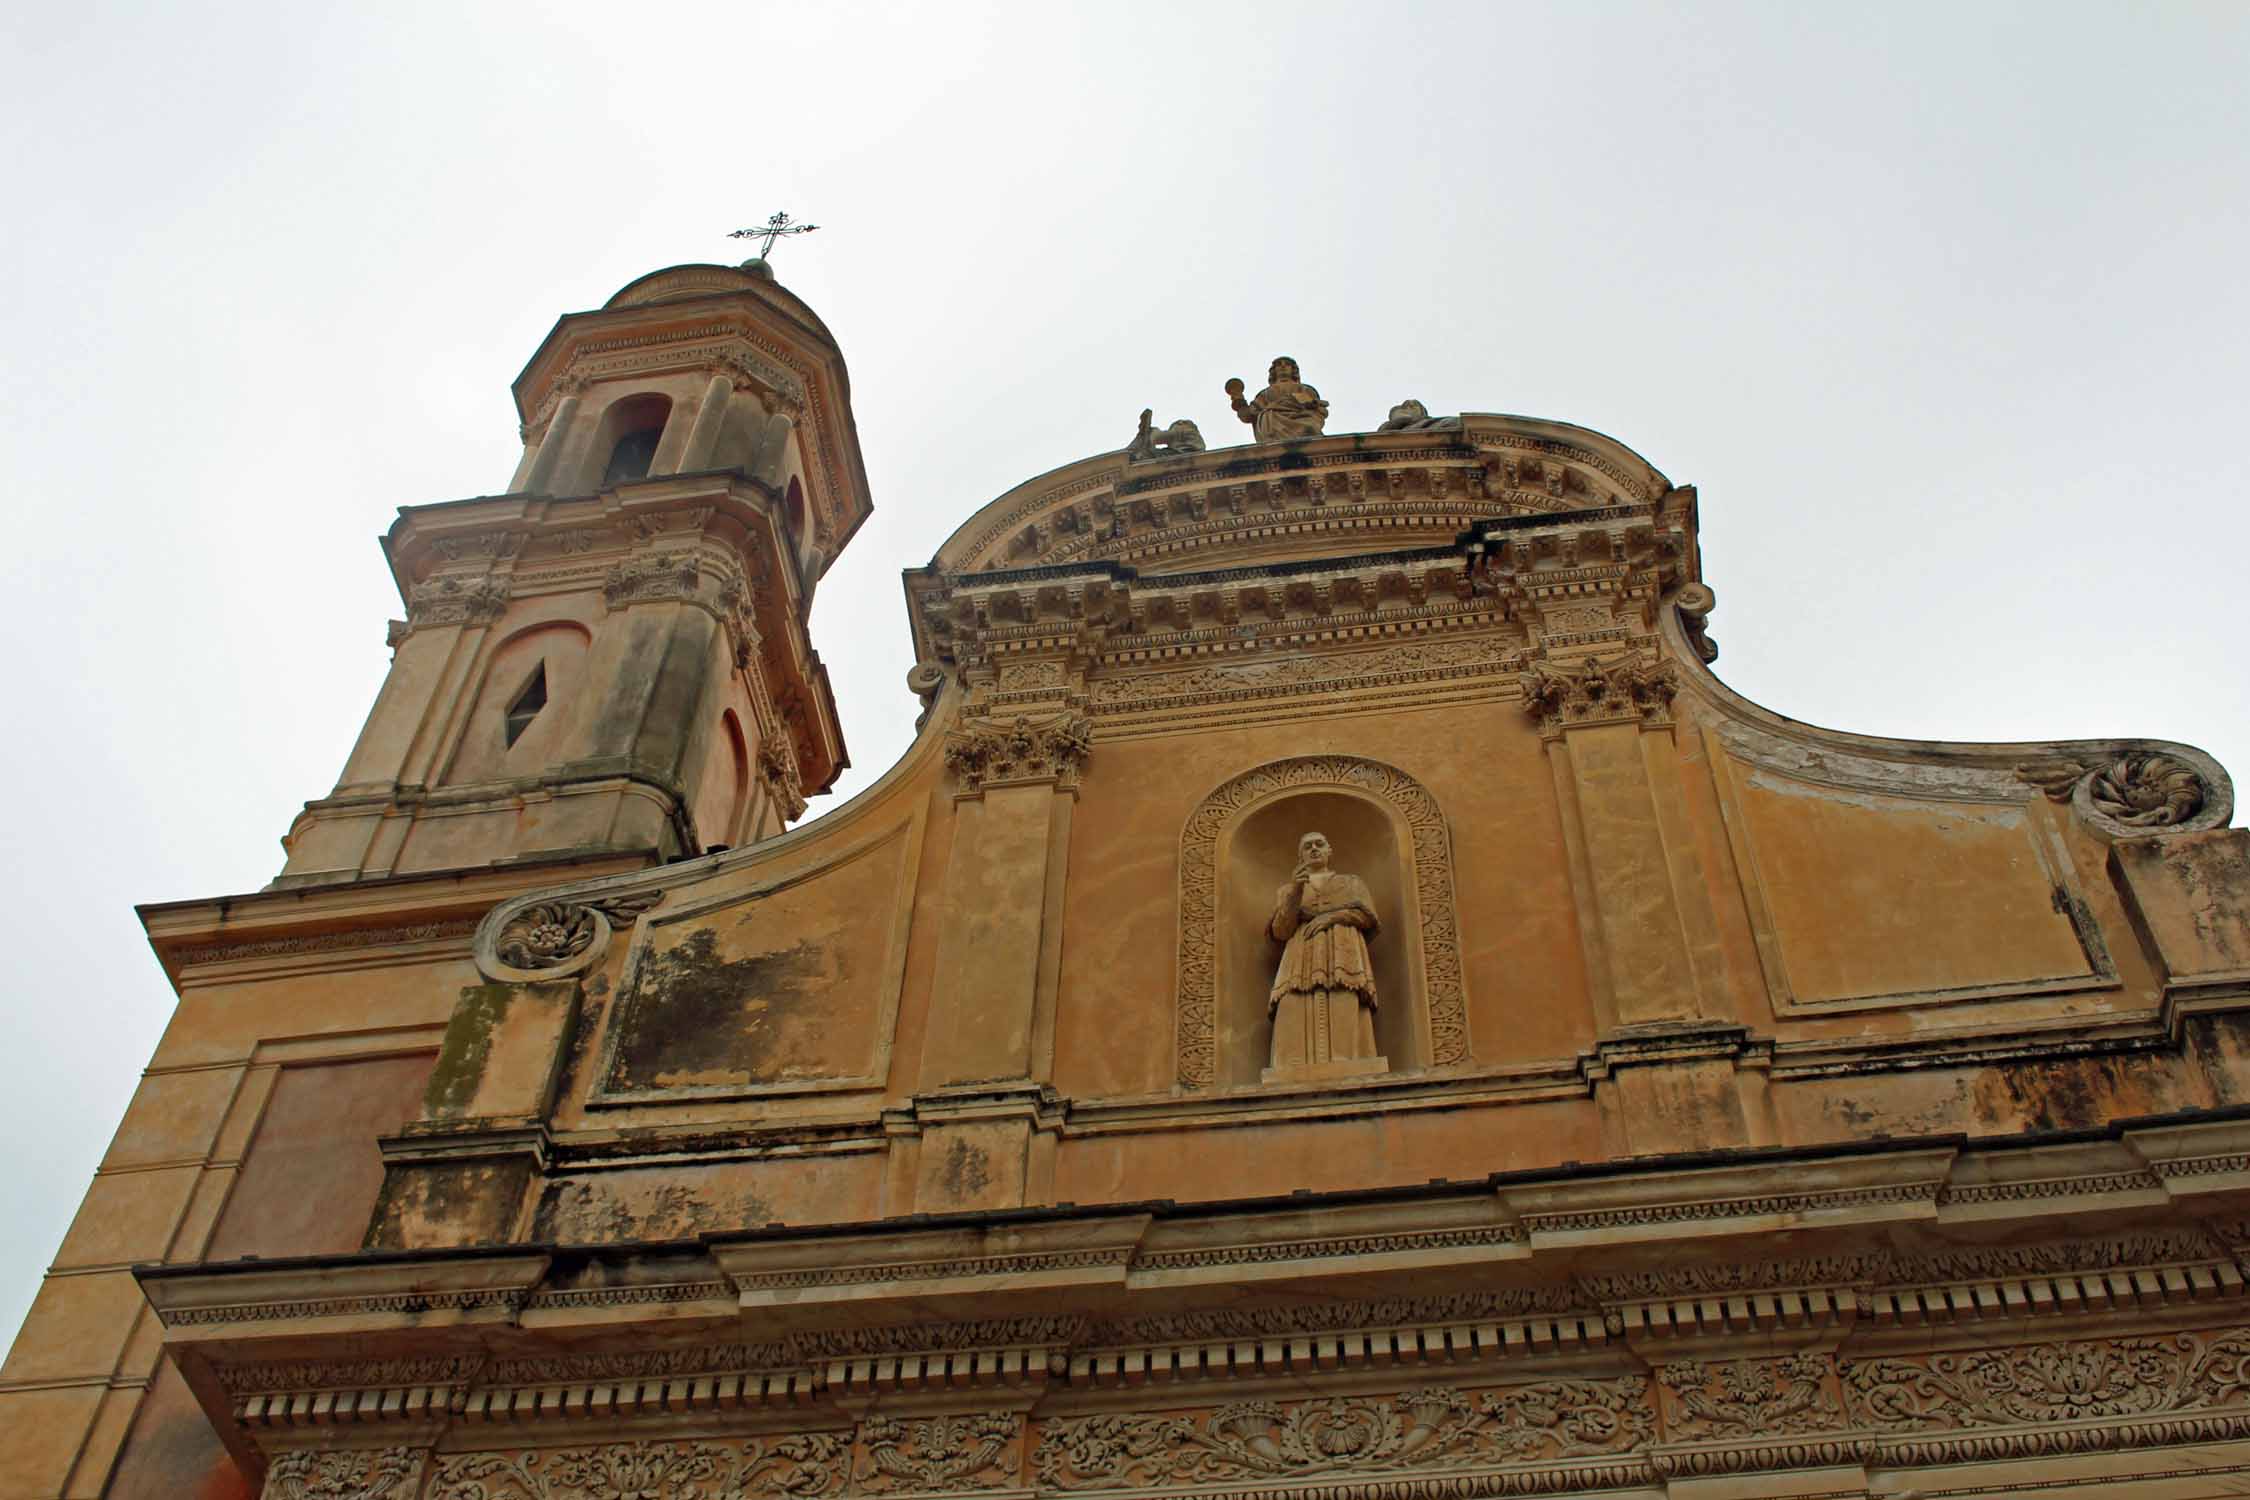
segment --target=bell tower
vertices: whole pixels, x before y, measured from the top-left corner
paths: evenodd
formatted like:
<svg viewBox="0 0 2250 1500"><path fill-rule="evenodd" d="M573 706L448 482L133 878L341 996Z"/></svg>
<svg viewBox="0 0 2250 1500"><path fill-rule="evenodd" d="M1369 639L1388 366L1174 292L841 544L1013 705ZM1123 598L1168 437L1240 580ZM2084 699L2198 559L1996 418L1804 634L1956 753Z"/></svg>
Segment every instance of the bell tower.
<svg viewBox="0 0 2250 1500"><path fill-rule="evenodd" d="M513 384L525 450L506 494L403 508L383 543L407 613L390 624L393 666L333 792L306 805L286 836L281 888L550 859L662 861L779 833L848 764L827 677L806 632L816 582L872 508L839 348L821 321L756 262L672 267L632 281L598 310L563 316Z"/></svg>

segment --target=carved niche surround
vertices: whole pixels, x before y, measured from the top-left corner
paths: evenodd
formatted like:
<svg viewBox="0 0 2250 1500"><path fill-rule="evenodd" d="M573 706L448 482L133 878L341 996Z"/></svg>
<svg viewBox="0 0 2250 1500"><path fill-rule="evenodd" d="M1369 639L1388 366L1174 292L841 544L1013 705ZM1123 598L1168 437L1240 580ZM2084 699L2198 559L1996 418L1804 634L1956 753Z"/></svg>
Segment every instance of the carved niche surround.
<svg viewBox="0 0 2250 1500"><path fill-rule="evenodd" d="M1466 1000L1459 949L1449 829L1435 798L1415 778L1382 762L1349 755L1312 755L1277 760L1237 775L1207 795L1186 820L1182 835L1179 872L1180 925L1176 980L1176 1082L1182 1090L1207 1090L1219 1084L1219 969L1217 864L1220 845L1246 815L1286 794L1330 789L1384 803L1405 825L1414 909L1392 915L1402 938L1411 929L1419 954L1430 1067L1456 1066L1470 1061Z"/></svg>

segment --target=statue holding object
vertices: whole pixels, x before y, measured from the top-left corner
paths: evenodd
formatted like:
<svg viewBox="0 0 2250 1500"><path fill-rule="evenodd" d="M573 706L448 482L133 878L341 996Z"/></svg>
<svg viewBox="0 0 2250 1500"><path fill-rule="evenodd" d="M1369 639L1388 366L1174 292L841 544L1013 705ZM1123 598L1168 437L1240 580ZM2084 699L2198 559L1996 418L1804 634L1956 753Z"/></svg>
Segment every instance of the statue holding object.
<svg viewBox="0 0 2250 1500"><path fill-rule="evenodd" d="M1297 361L1287 356L1275 357L1269 368L1266 387L1253 398L1244 399L1245 384L1240 378L1229 379L1225 388L1238 419L1252 425L1257 442L1319 436L1323 432L1329 408L1316 389L1302 382Z"/></svg>
<svg viewBox="0 0 2250 1500"><path fill-rule="evenodd" d="M1380 931L1370 892L1363 879L1330 869L1331 845L1323 833L1309 832L1299 841L1299 861L1289 882L1279 889L1266 931L1284 946L1268 998L1273 1031L1266 1082L1345 1076L1388 1070L1387 1060L1378 1054L1374 1030L1376 987L1367 944Z"/></svg>

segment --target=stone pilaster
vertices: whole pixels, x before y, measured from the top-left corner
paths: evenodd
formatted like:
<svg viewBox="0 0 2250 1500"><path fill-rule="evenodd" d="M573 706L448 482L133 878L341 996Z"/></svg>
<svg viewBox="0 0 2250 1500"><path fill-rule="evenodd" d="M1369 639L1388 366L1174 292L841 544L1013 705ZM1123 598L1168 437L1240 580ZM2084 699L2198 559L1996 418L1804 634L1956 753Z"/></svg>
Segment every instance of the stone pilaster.
<svg viewBox="0 0 2250 1500"><path fill-rule="evenodd" d="M1687 804L1672 707L1679 673L1653 628L1660 599L1681 581L1685 541L1668 528L1662 504L1649 511L1624 506L1567 517L1526 517L1488 527L1472 549L1480 585L1500 595L1531 635L1531 650L1521 685L1523 708L1537 723L1550 761L1581 918L1581 940L1602 1038L1589 1068L1613 1143L1623 1154L1750 1144L1737 1076L1744 1047L1730 1010L1718 920Z"/></svg>

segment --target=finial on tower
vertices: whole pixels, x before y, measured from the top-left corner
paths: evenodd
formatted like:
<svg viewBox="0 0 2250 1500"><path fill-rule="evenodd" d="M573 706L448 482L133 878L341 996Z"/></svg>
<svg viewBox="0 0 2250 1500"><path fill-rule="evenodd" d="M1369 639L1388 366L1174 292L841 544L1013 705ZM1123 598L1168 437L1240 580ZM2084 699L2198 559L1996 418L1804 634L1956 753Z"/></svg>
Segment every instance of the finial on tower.
<svg viewBox="0 0 2250 1500"><path fill-rule="evenodd" d="M819 225L794 223L787 212L775 212L762 227L741 229L729 233L730 238L763 240L758 255L742 263L742 268L755 274L772 275L767 260L776 239L817 231Z"/></svg>

